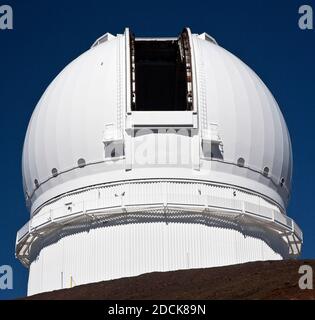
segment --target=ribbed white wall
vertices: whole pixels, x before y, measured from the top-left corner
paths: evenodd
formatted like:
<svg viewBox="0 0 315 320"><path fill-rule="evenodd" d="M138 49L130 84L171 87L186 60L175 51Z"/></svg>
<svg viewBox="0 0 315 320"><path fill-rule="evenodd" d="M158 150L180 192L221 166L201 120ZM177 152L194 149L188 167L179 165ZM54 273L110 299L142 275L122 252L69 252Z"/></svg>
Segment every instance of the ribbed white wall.
<svg viewBox="0 0 315 320"><path fill-rule="evenodd" d="M98 228L65 236L55 242L44 247L30 266L28 289L29 296L40 292L71 287L71 276L76 285L124 277L135 276L147 272L209 267L234 264L257 260L275 260L283 258L276 248L280 243L269 245L261 239L247 236L236 230L224 228L211 227L204 224L152 222L120 225ZM273 241L269 240L269 244Z"/></svg>
<svg viewBox="0 0 315 320"><path fill-rule="evenodd" d="M74 208L79 207L84 203L86 208L92 209L120 206L122 202L122 198L116 195L124 194L123 203L127 205L150 204L163 202L179 202L185 204L196 203L200 204L205 201L200 194L210 197L211 204L211 197L220 197L223 206L229 207L235 206L234 201L247 201L254 205L263 206L280 212L279 207L256 194L234 188L218 186L204 183L190 182L179 182L168 180L170 181L140 182L129 182L114 184L108 186L93 188L86 191L80 191L55 199L36 213L38 218L50 212L56 212L55 215L61 216L67 214L66 204L72 203Z"/></svg>

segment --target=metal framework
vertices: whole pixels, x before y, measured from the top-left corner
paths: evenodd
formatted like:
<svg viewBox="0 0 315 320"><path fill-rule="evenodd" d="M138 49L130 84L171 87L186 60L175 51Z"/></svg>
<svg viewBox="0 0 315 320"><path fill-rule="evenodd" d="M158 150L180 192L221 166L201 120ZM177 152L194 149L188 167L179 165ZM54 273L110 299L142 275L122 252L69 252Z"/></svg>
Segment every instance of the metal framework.
<svg viewBox="0 0 315 320"><path fill-rule="evenodd" d="M187 110L193 110L193 98L192 69L191 52L191 48L189 36L189 29L185 28L182 33L179 39L179 45L181 53L181 57L183 61L184 60L186 68L186 75L187 95Z"/></svg>
<svg viewBox="0 0 315 320"><path fill-rule="evenodd" d="M202 184L195 183L187 184L191 189L191 193L187 194L187 187L185 191L178 182L178 187L174 185L179 191L162 194L157 191L171 182L153 181L139 181L137 182L129 182L100 186L85 192L85 197L82 191L67 195L61 207L53 203L45 206L28 222L18 231L16 242L16 255L27 268L31 262L30 258L33 244L39 239L43 239L54 232L70 226L74 227L84 219L90 219L91 225L95 219L108 219L118 214L131 214L137 212L146 212L151 210L153 217L155 213L163 209L165 213L175 211L194 213L201 213L211 216L221 215L222 219L246 219L279 234L288 245L290 256L294 257L299 256L303 239L302 232L294 220L288 217L275 207L257 204L258 195L254 197L255 201L249 200L234 199L235 189L222 187L206 185L219 191L201 192ZM136 197L127 190L136 189L140 184L145 186L151 184L161 184L154 195L149 195L145 192ZM98 197L94 200L88 200L86 195L92 192L97 193ZM79 194L82 201L71 201L71 197ZM223 196L225 190L231 189L231 198ZM199 193L195 193L197 187ZM108 196L112 198L109 202ZM240 191L245 194L244 190Z"/></svg>

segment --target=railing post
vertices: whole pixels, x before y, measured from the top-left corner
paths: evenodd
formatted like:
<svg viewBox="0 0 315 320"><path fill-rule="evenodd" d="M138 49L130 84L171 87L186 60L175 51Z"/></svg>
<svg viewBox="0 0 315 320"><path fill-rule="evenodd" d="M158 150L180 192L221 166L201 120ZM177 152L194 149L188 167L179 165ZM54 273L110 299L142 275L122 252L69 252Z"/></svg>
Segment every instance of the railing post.
<svg viewBox="0 0 315 320"><path fill-rule="evenodd" d="M204 196L204 203L206 210L208 207L208 198L206 193Z"/></svg>
<svg viewBox="0 0 315 320"><path fill-rule="evenodd" d="M245 202L243 199L242 204L242 213L245 214Z"/></svg>

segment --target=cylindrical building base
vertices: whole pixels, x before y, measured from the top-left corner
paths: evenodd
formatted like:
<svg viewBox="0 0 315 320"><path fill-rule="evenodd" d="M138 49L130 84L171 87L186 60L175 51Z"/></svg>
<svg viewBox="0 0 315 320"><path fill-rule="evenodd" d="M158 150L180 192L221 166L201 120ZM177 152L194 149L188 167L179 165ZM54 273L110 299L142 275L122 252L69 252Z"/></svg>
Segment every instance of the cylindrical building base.
<svg viewBox="0 0 315 320"><path fill-rule="evenodd" d="M30 266L28 289L28 295L99 281L134 276L148 272L211 267L241 263L258 260L275 260L285 258L288 253L287 244L273 231L261 226L253 225L243 220L241 224L236 220L225 221L221 218L215 218L200 214L193 214L187 213L174 217L161 214L159 220L150 215L122 215L113 221L100 221L96 227L91 228L90 224L83 224L79 227L63 231L38 246Z"/></svg>

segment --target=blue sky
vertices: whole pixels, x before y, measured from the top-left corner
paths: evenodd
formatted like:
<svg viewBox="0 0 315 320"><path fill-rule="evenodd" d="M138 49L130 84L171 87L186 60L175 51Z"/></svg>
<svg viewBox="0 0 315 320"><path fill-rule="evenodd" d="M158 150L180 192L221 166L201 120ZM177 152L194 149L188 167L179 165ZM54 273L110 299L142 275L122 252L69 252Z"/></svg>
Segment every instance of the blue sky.
<svg viewBox="0 0 315 320"><path fill-rule="evenodd" d="M28 220L28 214L24 202L21 174L21 159L23 142L28 122L36 104L44 90L64 66L90 47L94 40L106 32L121 33L127 25L139 36L177 36L184 26L189 26L194 33L206 32L215 37L219 44L235 54L256 71L270 89L278 102L288 125L292 140L294 161L293 188L288 213L301 227L304 233L304 244L302 258L315 258L315 216L313 211L314 191L313 187L315 150L314 146L315 90L315 30L302 31L298 27L298 7L303 4L311 4L315 11L315 1L280 0L232 1L163 1L131 2L95 0L39 1L31 0L21 1L0 0L0 4L11 4L14 12L14 29L9 31L0 30L0 139L1 151L0 160L1 172L0 195L2 209L0 227L0 265L8 264L12 266L14 271L14 290L0 291L0 299L18 297L26 294L27 278L27 270L14 258L14 251L16 231Z"/></svg>

